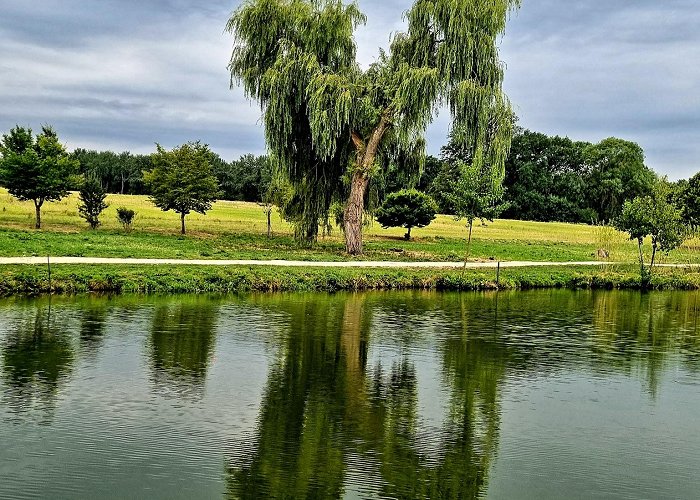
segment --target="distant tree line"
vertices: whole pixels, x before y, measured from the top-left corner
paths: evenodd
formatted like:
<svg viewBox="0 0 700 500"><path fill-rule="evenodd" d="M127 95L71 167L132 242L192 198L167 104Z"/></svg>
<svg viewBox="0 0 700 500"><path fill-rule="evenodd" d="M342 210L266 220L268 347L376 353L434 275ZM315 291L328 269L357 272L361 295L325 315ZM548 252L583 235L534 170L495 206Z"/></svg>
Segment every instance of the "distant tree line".
<svg viewBox="0 0 700 500"><path fill-rule="evenodd" d="M637 143L611 137L595 144L519 129L513 139L502 185L491 185L491 177L475 169L470 155L452 141L442 148L439 157L385 152L382 161L386 161L385 174L376 178L366 202L368 210L377 209L390 200L383 212L402 210L408 214L412 208L397 203L391 195L412 190L429 195L435 202L437 212L465 219L470 227L475 219L506 218L539 221L555 221L592 224L611 223L620 217L627 202L653 195L659 177L644 163L644 152ZM65 152L52 128L47 126L35 137L29 129L16 127L2 137L0 144L0 178L3 186L20 199L33 200L37 209L37 226L40 226L40 210L43 202L59 199L69 190L81 190L82 209L86 214L104 204L103 193L146 194L163 200L171 186L156 188L157 183L149 182L148 173L166 156L162 148L150 155L78 149L71 153ZM276 169L275 163L269 156L248 154L228 163L207 147L196 145L198 167L217 182L207 184L205 190L219 199L256 202L265 206L269 217L272 205L277 205L282 215L291 220L296 216L294 191ZM700 173L690 179L668 184L669 202L677 209L683 224L697 230L700 225ZM178 168L189 168L186 147L177 162L170 162ZM94 214L85 218L94 228L100 222ZM420 226L407 220L398 225L408 228ZM336 222L342 224L342 206L336 212ZM173 202L166 200L161 205L170 206ZM208 195L205 206L214 200ZM406 199L419 199L413 194Z"/></svg>
<svg viewBox="0 0 700 500"><path fill-rule="evenodd" d="M135 154L128 152L117 153L110 151L101 151L77 149L70 156L80 163L80 172L83 176L97 179L106 193L142 195L152 193L144 179L143 172L152 169L154 155ZM272 180L272 164L267 156L244 155L238 160L228 162L212 151L207 151L208 160L219 183L220 199L238 201L261 202Z"/></svg>

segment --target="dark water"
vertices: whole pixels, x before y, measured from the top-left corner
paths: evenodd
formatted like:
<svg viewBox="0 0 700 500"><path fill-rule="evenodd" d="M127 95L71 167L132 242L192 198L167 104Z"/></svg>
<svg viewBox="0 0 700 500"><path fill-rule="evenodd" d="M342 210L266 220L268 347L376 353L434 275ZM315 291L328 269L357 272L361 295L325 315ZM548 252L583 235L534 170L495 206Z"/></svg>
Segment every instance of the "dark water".
<svg viewBox="0 0 700 500"><path fill-rule="evenodd" d="M700 498L700 332L698 325L699 294L546 291L495 295L404 293L356 295L295 295L230 298L98 298L0 302L0 498L8 498L488 498Z"/></svg>

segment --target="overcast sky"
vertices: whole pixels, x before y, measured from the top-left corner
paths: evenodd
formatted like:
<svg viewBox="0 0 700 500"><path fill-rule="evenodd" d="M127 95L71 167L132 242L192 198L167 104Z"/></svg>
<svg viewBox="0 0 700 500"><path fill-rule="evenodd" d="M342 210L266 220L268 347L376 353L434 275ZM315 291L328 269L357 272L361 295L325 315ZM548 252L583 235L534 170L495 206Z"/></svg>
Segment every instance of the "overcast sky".
<svg viewBox="0 0 700 500"><path fill-rule="evenodd" d="M0 0L0 132L18 124L38 129L42 123L52 124L70 149L78 147L150 153L156 141L168 147L199 138L228 160L249 152L263 153L264 145L258 105L247 102L239 89L230 90L227 64L233 41L222 29L239 0L104 0L89 2L74 0ZM700 64L700 14L696 0L523 0L523 6L512 18L502 44L502 58L507 65L505 86L524 128L596 142L610 135L636 141L646 150L648 166L675 179L689 176L700 170ZM411 0L359 0L360 7L368 16L368 24L357 33L360 61L366 66L376 57L378 46L388 46L390 32L403 28L402 13L410 6ZM428 150L436 154L444 142L449 119L444 112L428 130Z"/></svg>

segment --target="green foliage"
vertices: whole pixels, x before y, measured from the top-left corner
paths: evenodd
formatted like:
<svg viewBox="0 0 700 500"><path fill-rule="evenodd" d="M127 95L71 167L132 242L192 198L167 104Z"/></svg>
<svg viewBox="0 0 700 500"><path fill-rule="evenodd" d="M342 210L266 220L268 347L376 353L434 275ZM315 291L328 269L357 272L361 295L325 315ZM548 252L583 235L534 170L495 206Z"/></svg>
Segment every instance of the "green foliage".
<svg viewBox="0 0 700 500"><path fill-rule="evenodd" d="M97 179L90 177L83 182L79 193L80 199L80 203L78 207L79 215L89 224L92 229L96 229L100 225L99 216L109 206L105 203L106 193Z"/></svg>
<svg viewBox="0 0 700 500"><path fill-rule="evenodd" d="M404 190L388 195L381 207L377 210L376 217L377 221L385 228L392 227L403 227L407 229L405 239L410 240L412 227L424 227L430 224L436 217L437 206L433 200L427 195L414 189L411 190Z"/></svg>
<svg viewBox="0 0 700 500"><path fill-rule="evenodd" d="M585 160L584 151L590 144L582 142L574 142L568 138L556 137L520 129L513 139L512 147L506 165L506 173L504 184L506 191L506 199L509 205L504 214L506 218L538 221L589 222L598 218L596 210L589 207L587 193L590 186L590 169Z"/></svg>
<svg viewBox="0 0 700 500"><path fill-rule="evenodd" d="M678 194L678 204L682 210L683 221L695 230L700 229L700 173L698 173L680 186L680 191Z"/></svg>
<svg viewBox="0 0 700 500"><path fill-rule="evenodd" d="M651 196L638 197L633 200L624 203L621 214L615 221L615 226L618 230L628 233L631 240L637 240L639 248L639 259L643 282L648 282L656 262L657 251L667 253L681 245L687 235L687 230L683 225L681 212L670 201L671 190L667 181L663 179L657 181L653 188ZM646 237L651 237L652 253L649 268L646 268L642 247Z"/></svg>
<svg viewBox="0 0 700 500"><path fill-rule="evenodd" d="M218 181L212 172L210 161L211 152L207 146L197 142L191 142L167 151L157 144L157 153L152 156L153 169L144 173L144 180L151 191L151 201L164 211L172 210L181 215L181 233L185 235L185 216L192 211L205 214L219 195Z"/></svg>
<svg viewBox="0 0 700 500"><path fill-rule="evenodd" d="M599 221L610 221L620 214L624 201L650 195L656 179L654 172L644 164L644 152L638 144L620 139L614 138L608 138L596 145L588 146L584 153L587 162L590 167L590 174L587 191L590 205L597 212Z"/></svg>
<svg viewBox="0 0 700 500"><path fill-rule="evenodd" d="M142 175L143 171L150 167L150 156L133 154L129 152L115 153L111 151L99 151L78 148L70 156L79 161L81 173L86 177L93 177L98 179L100 183L108 193L130 194L144 194L145 190Z"/></svg>
<svg viewBox="0 0 700 500"><path fill-rule="evenodd" d="M225 162L214 152L211 162L213 171L219 182L222 199L239 201L258 202L262 201L265 193L272 181L273 173L272 162L268 156L257 156L250 154L242 156L239 160L229 163Z"/></svg>
<svg viewBox="0 0 700 500"><path fill-rule="evenodd" d="M42 126L42 133L34 138L31 130L17 126L7 134L3 135L0 150L2 157L0 161L0 170L2 183L14 197L24 201L30 200L34 202L36 209L36 229L41 228L41 208L45 201L57 201L67 195L69 190L75 185L79 163L68 156L55 131L49 126Z"/></svg>
<svg viewBox="0 0 700 500"><path fill-rule="evenodd" d="M513 121L509 103L502 92L503 67L498 55L497 40L504 30L508 12L519 5L518 0L417 0L407 14L408 31L394 36L389 54L382 52L373 65L364 72L355 61L354 29L366 20L355 2L345 5L341 0L249 0L233 13L226 28L236 39L229 67L233 82L241 83L247 95L261 103L268 146L295 189L287 209L301 239L315 239L320 221L327 219L332 202L346 198L353 217L345 217L346 227L356 227L363 221L364 197L370 178L386 179L392 158L408 157L422 146L422 137L438 103L448 103L454 121L453 130L458 142L472 151L473 162L502 172L510 142ZM351 239L359 235L346 233L349 252ZM353 242L354 250L361 250L361 239ZM349 198L347 183L352 180Z"/></svg>
<svg viewBox="0 0 700 500"><path fill-rule="evenodd" d="M137 213L134 210L123 207L117 207L117 217L120 223L123 227L125 231L130 232L132 228L134 219Z"/></svg>

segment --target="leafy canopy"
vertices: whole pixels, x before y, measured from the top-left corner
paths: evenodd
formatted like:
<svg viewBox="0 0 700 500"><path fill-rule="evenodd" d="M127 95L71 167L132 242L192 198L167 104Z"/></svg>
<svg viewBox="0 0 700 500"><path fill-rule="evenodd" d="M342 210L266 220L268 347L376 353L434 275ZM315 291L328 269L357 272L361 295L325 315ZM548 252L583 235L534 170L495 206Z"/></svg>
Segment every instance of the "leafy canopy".
<svg viewBox="0 0 700 500"><path fill-rule="evenodd" d="M437 206L430 196L414 189L409 189L389 194L382 205L377 211L376 216L377 221L385 228L394 227L403 227L407 229L406 239L410 239L410 235L412 227L424 227L430 224L436 217Z"/></svg>
<svg viewBox="0 0 700 500"><path fill-rule="evenodd" d="M57 201L66 196L75 183L75 176L79 165L77 161L69 157L64 147L59 141L56 132L49 126L42 127L42 133L34 138L31 130L17 126L7 134L3 135L0 150L2 157L0 164L3 184L13 196L23 201L32 200L39 207L46 201Z"/></svg>
<svg viewBox="0 0 700 500"><path fill-rule="evenodd" d="M294 187L299 225L303 233L312 234L334 200L347 194L347 183L351 175L359 173L365 178L372 178L402 151L413 151L418 146L438 104L447 103L452 115L454 135L463 146L470 149L476 165L488 164L501 179L512 130L512 114L509 103L502 91L503 66L499 58L497 40L504 30L508 12L519 5L519 0L416 0L407 14L408 31L395 35L388 53L380 52L376 62L364 71L357 62L353 32L366 19L355 2L345 4L340 0L246 0L229 19L227 29L236 39L229 67L233 83L241 83L248 96L258 101L262 107L268 147Z"/></svg>
<svg viewBox="0 0 700 500"><path fill-rule="evenodd" d="M152 158L153 168L149 171L144 173L144 180L151 191L151 201L164 211L172 210L182 215L184 234L184 216L192 212L196 212L204 214L209 210L219 194L218 182L212 171L210 160L211 152L207 146L198 142L191 142L175 148L171 151L166 151L161 145L157 144L157 151Z"/></svg>
<svg viewBox="0 0 700 500"><path fill-rule="evenodd" d="M615 221L615 226L618 230L628 233L631 240L638 240L640 261L643 278L645 274L645 266L642 248L644 241L648 236L651 240L652 250L650 268L654 268L657 252L667 253L681 245L687 236L687 228L683 225L682 212L671 203L671 188L666 179L659 179L654 185L651 195L636 198L624 203L621 214Z"/></svg>

